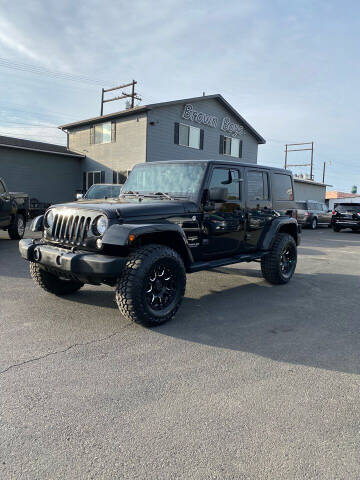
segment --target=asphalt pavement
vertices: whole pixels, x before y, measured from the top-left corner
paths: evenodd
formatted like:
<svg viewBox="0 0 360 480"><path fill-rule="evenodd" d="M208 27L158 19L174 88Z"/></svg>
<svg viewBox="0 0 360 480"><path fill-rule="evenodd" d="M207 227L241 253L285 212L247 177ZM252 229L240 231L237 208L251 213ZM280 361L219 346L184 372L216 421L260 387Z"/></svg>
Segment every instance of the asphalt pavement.
<svg viewBox="0 0 360 480"><path fill-rule="evenodd" d="M143 480L180 479L360 479L360 234L349 231L335 233L328 229L303 232L296 275L287 286L272 286L263 281L258 263L244 264L189 275L185 299L175 319L159 328L147 329L128 323L117 310L112 289L104 286L87 286L72 296L59 298L46 293L34 285L29 275L27 262L20 258L16 241L10 241L4 232L0 232L0 479L139 479Z"/></svg>

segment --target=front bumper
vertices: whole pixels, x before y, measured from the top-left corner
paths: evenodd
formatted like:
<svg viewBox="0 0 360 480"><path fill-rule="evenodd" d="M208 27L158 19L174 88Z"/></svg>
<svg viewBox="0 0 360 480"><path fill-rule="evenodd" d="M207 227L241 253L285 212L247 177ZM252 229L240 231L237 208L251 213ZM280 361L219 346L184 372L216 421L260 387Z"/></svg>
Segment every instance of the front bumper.
<svg viewBox="0 0 360 480"><path fill-rule="evenodd" d="M74 252L47 244L37 243L31 239L24 239L19 242L19 250L22 257L28 261L32 261L56 270L60 273L71 274L81 278L99 279L108 277L111 278L117 277L124 267L126 260L125 258L103 255L96 253L82 251Z"/></svg>

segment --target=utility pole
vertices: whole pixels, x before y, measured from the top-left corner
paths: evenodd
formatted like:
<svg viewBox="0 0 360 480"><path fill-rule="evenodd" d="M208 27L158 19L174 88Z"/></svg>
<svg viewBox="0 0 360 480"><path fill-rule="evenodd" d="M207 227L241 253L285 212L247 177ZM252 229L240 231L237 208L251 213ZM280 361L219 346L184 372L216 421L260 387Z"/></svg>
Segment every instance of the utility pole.
<svg viewBox="0 0 360 480"><path fill-rule="evenodd" d="M323 165L323 169L322 182L324 185L325 181L325 175L326 167L326 163L324 160Z"/></svg>
<svg viewBox="0 0 360 480"><path fill-rule="evenodd" d="M138 82L134 80L133 81L127 84L122 85L115 87L114 87L107 89L102 88L101 104L101 108L100 115L103 116L103 111L104 103L119 100L126 98L131 98L131 108L134 108L135 104L135 99L141 101L141 97L135 92L135 86ZM104 94L108 92L125 88L132 86L131 93L129 93L122 91L122 95L108 99L104 99Z"/></svg>
<svg viewBox="0 0 360 480"><path fill-rule="evenodd" d="M287 144L285 146L285 157L284 168L292 167L305 166L310 166L310 179L313 180L313 158L314 142L303 142L305 143L301 143ZM288 154L289 152L293 152L295 151L311 151L311 158L310 163L302 164L288 164L287 161ZM311 145L311 147L305 148L300 148L290 149L287 147L296 146L302 146L305 145Z"/></svg>

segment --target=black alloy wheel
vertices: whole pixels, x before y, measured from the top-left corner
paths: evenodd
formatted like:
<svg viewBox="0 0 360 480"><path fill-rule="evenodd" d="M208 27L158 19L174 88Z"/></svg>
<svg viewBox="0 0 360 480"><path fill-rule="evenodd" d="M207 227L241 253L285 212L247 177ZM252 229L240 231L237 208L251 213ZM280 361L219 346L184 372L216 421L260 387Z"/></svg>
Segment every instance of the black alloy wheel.
<svg viewBox="0 0 360 480"><path fill-rule="evenodd" d="M127 259L125 267L119 276L116 288L116 299L120 312L129 320L147 327L159 325L173 318L180 306L185 292L186 280L186 274L183 260L177 252L168 246L155 244L149 244L135 250Z"/></svg>
<svg viewBox="0 0 360 480"><path fill-rule="evenodd" d="M277 234L274 243L270 252L261 259L261 270L264 278L269 282L273 284L285 284L289 282L295 272L297 261L297 248L295 240L291 235L282 232Z"/></svg>
<svg viewBox="0 0 360 480"><path fill-rule="evenodd" d="M293 275L296 266L297 256L296 247L293 243L289 243L285 245L280 256L280 269L282 274L285 278L290 277Z"/></svg>
<svg viewBox="0 0 360 480"><path fill-rule="evenodd" d="M150 273L148 276L148 281L146 287L146 300L150 308L156 311L160 311L169 307L176 297L176 273L171 265L166 265L162 263L159 263L152 268Z"/></svg>

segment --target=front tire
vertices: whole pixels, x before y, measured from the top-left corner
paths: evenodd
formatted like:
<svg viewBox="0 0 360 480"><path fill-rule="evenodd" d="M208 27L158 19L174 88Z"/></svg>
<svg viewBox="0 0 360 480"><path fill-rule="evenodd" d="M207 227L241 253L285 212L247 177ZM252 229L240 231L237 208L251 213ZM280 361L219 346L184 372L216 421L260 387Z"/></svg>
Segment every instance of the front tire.
<svg viewBox="0 0 360 480"><path fill-rule="evenodd" d="M30 273L32 278L37 285L47 292L54 294L58 296L68 295L73 293L79 290L84 284L81 282L70 280L64 280L42 269L40 265L34 262L30 262Z"/></svg>
<svg viewBox="0 0 360 480"><path fill-rule="evenodd" d="M13 222L8 229L8 231L10 239L15 240L19 240L23 238L25 231L25 219L23 215L18 213L15 217Z"/></svg>
<svg viewBox="0 0 360 480"><path fill-rule="evenodd" d="M273 246L269 254L261 259L261 270L264 278L269 282L273 284L284 284L288 283L294 274L297 262L297 249L295 241L293 237L286 233L277 233Z"/></svg>
<svg viewBox="0 0 360 480"><path fill-rule="evenodd" d="M336 232L340 232L341 230L340 226L339 228L335 223L333 226L333 231Z"/></svg>
<svg viewBox="0 0 360 480"><path fill-rule="evenodd" d="M169 247L158 245L147 245L135 251L128 259L125 267L117 283L116 290L116 301L121 314L129 320L147 327L160 325L174 317L182 301L185 292L186 280L186 274L183 262L178 253Z"/></svg>

